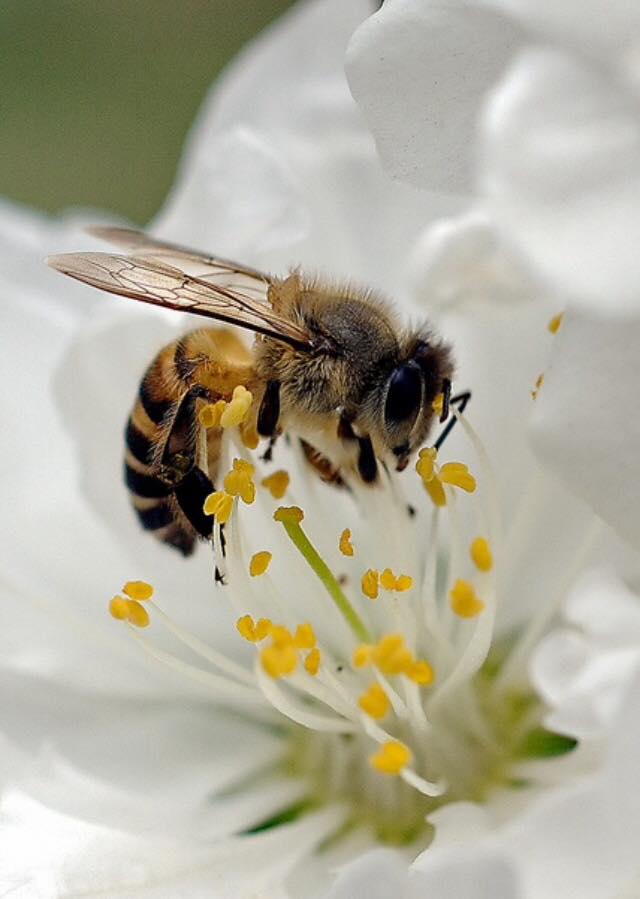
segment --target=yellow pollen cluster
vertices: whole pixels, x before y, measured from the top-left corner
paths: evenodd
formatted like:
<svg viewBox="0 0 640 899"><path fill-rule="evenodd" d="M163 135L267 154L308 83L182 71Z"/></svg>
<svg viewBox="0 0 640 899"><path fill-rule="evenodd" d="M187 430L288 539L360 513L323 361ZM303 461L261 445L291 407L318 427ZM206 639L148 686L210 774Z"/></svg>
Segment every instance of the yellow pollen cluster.
<svg viewBox="0 0 640 899"><path fill-rule="evenodd" d="M272 554L267 551L262 551L253 555L250 562L249 571L252 577L260 576L266 573L272 559Z"/></svg>
<svg viewBox="0 0 640 899"><path fill-rule="evenodd" d="M154 591L151 585L143 581L130 581L124 584L122 591L127 598L118 595L113 597L109 604L109 611L113 618L126 621L138 627L145 627L149 625L150 619L147 610L142 606L141 602L151 599Z"/></svg>
<svg viewBox="0 0 640 899"><path fill-rule="evenodd" d="M445 506L447 501L443 484L455 486L467 492L474 492L476 488L476 480L464 463L454 462L445 463L441 468L437 466L437 451L433 448L423 448L416 463L416 470L423 482L425 488L436 506Z"/></svg>
<svg viewBox="0 0 640 899"><path fill-rule="evenodd" d="M380 587L388 591L401 592L405 592L409 590L413 587L413 580L410 576L403 574L396 576L390 568L386 568L381 573L374 569L368 569L363 575L361 581L361 587L363 594L374 601L378 596Z"/></svg>
<svg viewBox="0 0 640 899"><path fill-rule="evenodd" d="M544 377L544 373L541 373L537 378L533 390L531 390L531 395L534 400L536 400L540 390L544 383L545 378Z"/></svg>
<svg viewBox="0 0 640 899"><path fill-rule="evenodd" d="M249 615L245 615L238 619L236 623L236 627L241 636L246 640L253 643L259 642L266 638L271 632L273 625L270 619L261 618L256 621Z"/></svg>
<svg viewBox="0 0 640 899"><path fill-rule="evenodd" d="M358 704L363 711L375 720L381 720L386 716L390 708L390 702L387 695L382 687L377 683L373 683L366 692L359 697Z"/></svg>
<svg viewBox="0 0 640 899"><path fill-rule="evenodd" d="M370 757L369 761L373 769L380 773L395 776L399 775L406 766L411 762L412 756L411 752L405 744L397 741L389 741L381 745L379 751Z"/></svg>
<svg viewBox="0 0 640 899"><path fill-rule="evenodd" d="M290 476L285 470L279 470L264 478L261 482L262 486L268 489L274 499L279 500L284 497L290 482Z"/></svg>
<svg viewBox="0 0 640 899"><path fill-rule="evenodd" d="M271 677L275 679L286 677L294 673L297 669L300 652L305 652L304 669L314 677L318 672L322 656L316 645L317 639L311 623L299 624L294 635L286 626L273 624L272 620L261 618L257 622L249 615L244 615L236 623L237 630L244 639L252 643L259 643L267 638L271 638L271 644L260 649L260 660L264 671Z"/></svg>
<svg viewBox="0 0 640 899"><path fill-rule="evenodd" d="M439 417L441 417L443 412L444 406L444 393L439 393L435 398L432 403L432 408L435 414Z"/></svg>
<svg viewBox="0 0 640 899"><path fill-rule="evenodd" d="M346 528L342 533L339 540L339 550L343 555L351 557L354 555L354 548L351 542L352 534L350 529Z"/></svg>
<svg viewBox="0 0 640 899"><path fill-rule="evenodd" d="M241 459L234 459L232 470L224 477L224 491L216 491L207 497L203 506L203 510L206 515L213 515L220 524L225 524L230 519L233 509L234 497L239 496L245 503L250 504L254 502L256 494L256 489L253 480L255 469L251 463Z"/></svg>
<svg viewBox="0 0 640 899"><path fill-rule="evenodd" d="M425 686L431 683L434 678L434 670L426 660L417 660L406 644L402 634L385 634L375 645L362 644L356 648L353 654L352 661L354 668L362 668L371 664L383 674L393 676L402 674L418 685Z"/></svg>
<svg viewBox="0 0 640 899"><path fill-rule="evenodd" d="M273 516L274 520L284 523L299 524L303 521L304 515L303 510L296 506L290 507L280 507L274 512Z"/></svg>
<svg viewBox="0 0 640 899"><path fill-rule="evenodd" d="M255 467L250 463L241 459L234 459L232 469L226 476L223 483L226 492L232 496L239 496L246 504L250 504L254 502L256 494L256 489L253 480L253 476L255 472Z"/></svg>
<svg viewBox="0 0 640 899"><path fill-rule="evenodd" d="M228 428L240 425L245 419L253 400L252 394L242 385L238 385L233 390L232 399L228 402L219 399L216 403L206 405L200 411L198 417L203 427L208 428L220 427Z"/></svg>
<svg viewBox="0 0 640 899"><path fill-rule="evenodd" d="M203 506L203 510L206 515L213 515L220 524L226 524L230 518L233 508L233 496L221 491L216 491L207 497Z"/></svg>
<svg viewBox="0 0 640 899"><path fill-rule="evenodd" d="M480 571L487 572L491 570L493 566L493 557L489 543L484 537L478 537L471 543L470 550L470 555L473 562Z"/></svg>
<svg viewBox="0 0 640 899"><path fill-rule="evenodd" d="M549 322L547 326L549 332L555 335L559 330L562 324L564 316L564 313L560 313L553 317Z"/></svg>
<svg viewBox="0 0 640 899"><path fill-rule="evenodd" d="M254 450L258 447L260 438L256 428L253 424L248 424L245 420L240 426L240 435L244 446L250 450Z"/></svg>
<svg viewBox="0 0 640 899"><path fill-rule="evenodd" d="M456 580L450 593L451 606L453 610L459 617L466 618L473 618L480 614L485 608L485 603L478 597L472 584L462 579Z"/></svg>

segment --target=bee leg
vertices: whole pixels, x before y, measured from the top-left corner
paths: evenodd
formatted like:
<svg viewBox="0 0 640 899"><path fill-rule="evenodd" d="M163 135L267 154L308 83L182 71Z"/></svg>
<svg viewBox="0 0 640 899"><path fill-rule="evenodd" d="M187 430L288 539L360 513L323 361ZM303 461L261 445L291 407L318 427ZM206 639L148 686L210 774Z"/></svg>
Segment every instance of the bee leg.
<svg viewBox="0 0 640 899"><path fill-rule="evenodd" d="M273 455L273 449L279 436L280 436L278 432L270 437L269 443L266 449L260 458L262 461L271 462Z"/></svg>
<svg viewBox="0 0 640 899"><path fill-rule="evenodd" d="M359 449L357 465L360 476L365 483L372 483L376 481L378 473L377 461L374 453L372 444L369 437L358 438Z"/></svg>
<svg viewBox="0 0 640 899"><path fill-rule="evenodd" d="M447 405L447 410L449 406L457 406L460 414L463 413L472 395L470 391L466 391L449 399ZM439 451L454 427L457 421L457 417L453 416L437 439L433 445L435 449Z"/></svg>
<svg viewBox="0 0 640 899"><path fill-rule="evenodd" d="M278 422L280 415L280 382L275 380L270 380L267 383L259 408L257 420L257 430L259 435L264 436L273 437L277 434Z"/></svg>
<svg viewBox="0 0 640 899"><path fill-rule="evenodd" d="M340 470L332 464L330 460L314 447L300 437L299 442L305 458L309 465L324 482L332 484L337 487L343 488L347 487L340 473Z"/></svg>

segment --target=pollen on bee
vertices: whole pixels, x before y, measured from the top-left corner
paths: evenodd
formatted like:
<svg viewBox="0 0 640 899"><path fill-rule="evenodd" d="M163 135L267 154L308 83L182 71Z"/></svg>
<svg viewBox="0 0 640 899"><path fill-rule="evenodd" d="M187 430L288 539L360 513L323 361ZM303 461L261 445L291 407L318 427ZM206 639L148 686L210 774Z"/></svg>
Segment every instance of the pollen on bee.
<svg viewBox="0 0 640 899"><path fill-rule="evenodd" d="M480 614L485 608L485 603L478 597L472 584L466 580L458 579L455 582L450 592L450 597L451 607L455 614L462 618L473 618Z"/></svg>
<svg viewBox="0 0 640 899"><path fill-rule="evenodd" d="M388 741L381 746L378 752L371 756L369 761L373 769L380 773L393 776L399 775L407 765L411 762L412 756L411 752L406 745L398 741Z"/></svg>
<svg viewBox="0 0 640 899"><path fill-rule="evenodd" d="M208 429L221 426L221 418L223 413L226 408L227 404L224 400L218 400L216 403L208 404L201 409L198 414L198 419L201 425Z"/></svg>
<svg viewBox="0 0 640 899"><path fill-rule="evenodd" d="M444 407L444 395L441 391L435 398L432 403L432 408L437 417L443 416L442 415Z"/></svg>
<svg viewBox="0 0 640 899"><path fill-rule="evenodd" d="M350 529L347 528L342 531L339 541L339 550L343 555L351 557L354 555L354 548L351 541L352 535Z"/></svg>
<svg viewBox="0 0 640 899"><path fill-rule="evenodd" d="M290 476L285 470L279 470L264 478L261 482L262 486L268 489L274 499L278 500L284 497L290 482Z"/></svg>
<svg viewBox="0 0 640 899"><path fill-rule="evenodd" d="M254 577L263 575L267 570L272 559L272 553L265 551L260 551L252 556L250 563L249 570L251 576Z"/></svg>

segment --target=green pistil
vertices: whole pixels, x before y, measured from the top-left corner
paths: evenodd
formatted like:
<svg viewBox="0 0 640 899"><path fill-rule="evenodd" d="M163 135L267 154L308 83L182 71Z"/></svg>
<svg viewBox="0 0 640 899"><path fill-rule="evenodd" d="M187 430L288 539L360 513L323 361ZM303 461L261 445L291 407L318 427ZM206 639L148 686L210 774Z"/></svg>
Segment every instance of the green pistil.
<svg viewBox="0 0 640 899"><path fill-rule="evenodd" d="M360 642L368 643L372 642L372 637L364 623L345 595L335 577L316 549L310 541L299 523L288 516L283 516L276 519L281 521L288 536L320 580L337 607Z"/></svg>

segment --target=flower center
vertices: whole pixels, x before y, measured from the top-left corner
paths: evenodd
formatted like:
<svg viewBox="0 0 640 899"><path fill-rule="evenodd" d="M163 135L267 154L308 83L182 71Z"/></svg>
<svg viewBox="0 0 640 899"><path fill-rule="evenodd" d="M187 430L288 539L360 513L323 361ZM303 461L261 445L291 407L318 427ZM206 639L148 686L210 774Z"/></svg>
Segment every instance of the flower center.
<svg viewBox="0 0 640 899"><path fill-rule="evenodd" d="M355 482L339 497L335 488L318 489L300 459L292 459L296 474L278 471L260 479L238 428L249 405L243 395L241 413L234 416L228 434L236 455L220 489L207 498L204 512L214 515L215 564L229 583L225 591L236 608L238 635L255 649L251 668L207 645L172 621L151 601L152 587L141 582L128 582L110 605L112 616L126 621L138 642L157 659L208 686L215 700L277 728L283 736L283 768L308 782L308 803L350 800L349 822L374 825L379 838L398 843L429 835L426 817L442 803L463 799L482 801L494 790L521 787L520 765L526 758L561 754L576 744L540 728L542 706L528 686L517 690L500 675L506 653L492 650L499 578L500 544L496 494L485 451L467 420L458 416L481 465L481 489L464 462L440 463L435 449L422 449L415 468L432 506L430 516L408 505L397 482L382 470L382 485L375 490ZM206 669L161 649L138 630L151 622L147 607L175 638L207 662ZM276 505L294 487L307 489L307 515L299 505ZM215 426L228 410L215 408L200 417ZM414 476L410 499L421 489Z"/></svg>

